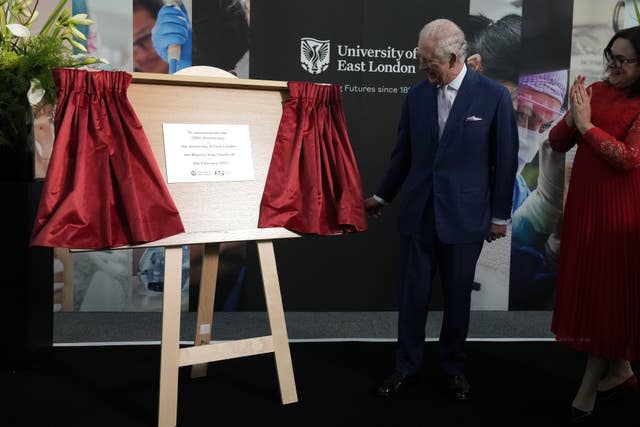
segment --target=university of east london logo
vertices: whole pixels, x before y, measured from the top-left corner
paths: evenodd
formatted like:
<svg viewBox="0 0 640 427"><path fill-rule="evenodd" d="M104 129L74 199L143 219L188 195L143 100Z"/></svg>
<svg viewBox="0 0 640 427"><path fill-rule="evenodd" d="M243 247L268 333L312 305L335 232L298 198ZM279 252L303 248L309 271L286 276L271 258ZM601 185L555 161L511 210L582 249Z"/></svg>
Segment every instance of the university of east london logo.
<svg viewBox="0 0 640 427"><path fill-rule="evenodd" d="M303 69L312 74L319 74L327 69L329 65L330 53L330 40L318 40L313 38L306 37L301 38L300 57L301 64Z"/></svg>

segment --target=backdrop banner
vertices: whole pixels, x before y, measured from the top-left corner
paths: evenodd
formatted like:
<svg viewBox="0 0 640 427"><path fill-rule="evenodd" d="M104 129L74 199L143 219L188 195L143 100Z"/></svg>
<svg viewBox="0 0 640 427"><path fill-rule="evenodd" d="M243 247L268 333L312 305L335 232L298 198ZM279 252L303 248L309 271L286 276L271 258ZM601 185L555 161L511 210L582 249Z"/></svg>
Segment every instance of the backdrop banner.
<svg viewBox="0 0 640 427"><path fill-rule="evenodd" d="M547 310L553 307L557 253L559 248L563 200L573 157L552 152L546 139L549 128L567 112L566 91L577 74L585 74L591 83L603 77L602 49L616 29L636 24L623 0L523 0L515 3L502 0L451 0L444 2L369 0L193 0L185 2L192 38L192 64L214 66L244 78L336 84L340 87L346 122L365 197L374 192L385 169L395 141L397 124L403 100L410 87L426 78L419 70L416 53L418 33L427 21L448 17L462 27L469 41L468 66L505 85L511 91L519 127L519 165L509 237L484 246L476 271L472 303L472 310ZM396 309L396 277L398 269L397 199L378 219L369 219L368 231L334 238L327 236L275 241L276 253L285 309L293 311L377 311ZM72 254L74 262L73 298L67 298L63 310L160 310L163 257L162 250L105 253L99 257L87 254ZM152 66L150 36L157 10L142 9L142 1L133 0L133 7L111 19L91 0L84 6L98 15L91 39L98 51L119 68L140 70ZM240 242L222 248L218 310L262 310L264 306L255 245ZM185 248L183 287L185 299L196 295L202 247ZM129 30L120 32L124 44L103 26L108 19L111 26L122 20ZM539 114L540 99L548 106L546 120L537 126L531 118ZM435 285L431 305L438 310L442 303L440 287ZM156 72L168 72L160 63Z"/></svg>

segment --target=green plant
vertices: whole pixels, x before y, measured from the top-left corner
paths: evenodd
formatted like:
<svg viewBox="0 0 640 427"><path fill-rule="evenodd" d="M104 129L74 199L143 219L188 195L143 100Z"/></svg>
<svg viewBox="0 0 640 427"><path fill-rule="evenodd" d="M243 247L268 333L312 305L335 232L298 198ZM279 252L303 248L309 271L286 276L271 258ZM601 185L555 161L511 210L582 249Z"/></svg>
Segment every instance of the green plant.
<svg viewBox="0 0 640 427"><path fill-rule="evenodd" d="M8 144L13 145L23 142L25 134L24 124L26 115L31 113L31 107L40 103L54 104L56 93L55 86L50 69L57 67L77 67L102 61L83 54L73 56L73 48L86 53L83 43L85 36L75 27L92 23L84 13L72 16L66 0L60 0L38 34L31 34L31 26L38 17L38 0L0 0L0 145Z"/></svg>

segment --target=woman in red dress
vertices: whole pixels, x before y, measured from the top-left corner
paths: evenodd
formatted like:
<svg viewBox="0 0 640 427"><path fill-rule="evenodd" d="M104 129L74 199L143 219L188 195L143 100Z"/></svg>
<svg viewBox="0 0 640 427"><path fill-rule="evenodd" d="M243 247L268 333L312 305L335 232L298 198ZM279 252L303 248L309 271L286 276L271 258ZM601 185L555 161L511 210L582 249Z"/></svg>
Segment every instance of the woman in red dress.
<svg viewBox="0 0 640 427"><path fill-rule="evenodd" d="M604 398L617 391L637 389L639 383L628 361L640 359L640 66L640 26L618 31L612 38L604 51L608 75L607 80L585 87L583 76L576 77L570 92L570 113L550 132L550 142L553 150L565 152L578 144L565 206L558 274L558 287L552 325L557 341L589 355L580 387L572 403L572 421L583 421L592 414L597 397Z"/></svg>

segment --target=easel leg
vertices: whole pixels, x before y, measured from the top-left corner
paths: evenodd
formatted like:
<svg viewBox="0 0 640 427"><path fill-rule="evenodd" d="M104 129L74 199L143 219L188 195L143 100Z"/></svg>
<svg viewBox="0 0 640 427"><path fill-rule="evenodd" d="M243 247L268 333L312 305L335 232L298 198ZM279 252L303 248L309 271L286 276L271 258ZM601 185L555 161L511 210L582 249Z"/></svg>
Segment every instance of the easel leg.
<svg viewBox="0 0 640 427"><path fill-rule="evenodd" d="M282 401L283 404L293 403L298 401L286 327L285 319L278 278L275 258L272 241L258 241L257 244L264 287L267 310L271 331L274 340L275 356Z"/></svg>
<svg viewBox="0 0 640 427"><path fill-rule="evenodd" d="M202 345L210 343L213 317L213 311L216 288L217 275L218 271L220 245L216 243L205 244L204 251L200 284L197 319L194 343L195 346ZM206 376L208 364L204 363L191 366L191 378L196 378Z"/></svg>
<svg viewBox="0 0 640 427"><path fill-rule="evenodd" d="M177 425L177 405L178 383L180 327L181 301L182 257L182 246L177 246L165 247L165 270L163 296L162 334L161 349L160 380L158 422L158 427L172 427Z"/></svg>

